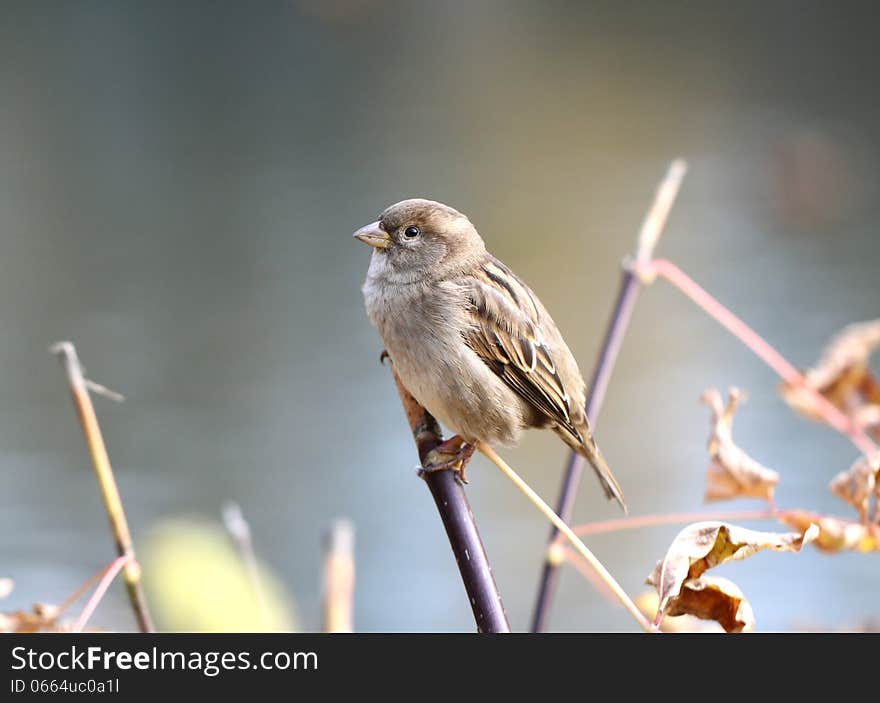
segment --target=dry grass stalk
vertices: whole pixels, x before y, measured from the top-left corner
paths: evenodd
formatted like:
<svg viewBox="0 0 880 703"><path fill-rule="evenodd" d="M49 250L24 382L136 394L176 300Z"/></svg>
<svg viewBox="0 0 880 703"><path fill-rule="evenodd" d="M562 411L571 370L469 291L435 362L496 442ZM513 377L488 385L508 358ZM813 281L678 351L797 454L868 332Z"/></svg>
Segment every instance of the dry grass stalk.
<svg viewBox="0 0 880 703"><path fill-rule="evenodd" d="M327 633L349 633L354 631L353 610L355 575L354 546L354 526L348 519L336 520L325 537L324 550L323 579L323 615L322 630Z"/></svg>
<svg viewBox="0 0 880 703"><path fill-rule="evenodd" d="M80 420L110 524L118 557L127 557L123 570L123 577L131 604L140 630L146 632L155 632L142 586L140 566L137 561L131 535L110 461L89 392L90 383L85 378L74 345L67 341L54 344L51 351L59 357L67 375L74 404Z"/></svg>

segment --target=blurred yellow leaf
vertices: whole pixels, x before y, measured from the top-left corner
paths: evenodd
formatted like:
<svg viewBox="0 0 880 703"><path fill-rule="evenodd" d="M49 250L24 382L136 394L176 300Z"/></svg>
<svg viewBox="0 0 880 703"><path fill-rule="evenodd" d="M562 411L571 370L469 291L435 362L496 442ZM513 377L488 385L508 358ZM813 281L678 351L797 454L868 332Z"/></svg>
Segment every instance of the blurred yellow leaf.
<svg viewBox="0 0 880 703"><path fill-rule="evenodd" d="M291 631L295 628L291 602L279 580L263 565L258 565L261 597L256 590L247 570L225 531L215 524L178 519L167 521L154 528L139 551L148 598L161 629L176 631L252 632L257 631Z"/></svg>
<svg viewBox="0 0 880 703"><path fill-rule="evenodd" d="M723 406L720 392L712 387L706 391L700 399L712 408L712 430L708 445L708 450L711 461L707 474L705 501L724 500L743 497L752 497L771 501L774 489L779 480L779 474L755 461L734 443L732 437L732 425L734 413L740 403L742 394L737 388L730 388L727 406Z"/></svg>
<svg viewBox="0 0 880 703"><path fill-rule="evenodd" d="M656 587L659 597L658 611L655 622L666 612L681 614L687 613L702 617L711 612L723 617L722 626L735 626L736 621L742 623L742 628L749 626L748 612L738 610L744 599L737 589L731 589L718 580L698 581L705 571L725 562L743 559L761 550L768 549L779 551L800 551L803 545L816 537L819 529L811 524L803 533L776 533L755 531L720 522L712 521L695 523L684 528L673 541L664 558L658 564L645 582ZM690 582L690 586L685 588L685 582Z"/></svg>
<svg viewBox="0 0 880 703"><path fill-rule="evenodd" d="M816 525L819 531L815 541L815 546L822 551L829 552L836 552L850 550L861 552L870 552L880 550L880 528L875 525L866 525L856 522L833 517L814 514L809 512L792 510L781 512L779 516L779 520L790 527L797 529L804 529L810 525Z"/></svg>
<svg viewBox="0 0 880 703"><path fill-rule="evenodd" d="M829 342L816 366L804 373L806 386L822 395L857 424L880 439L880 383L873 375L869 367L869 359L872 353L880 344L880 319L848 325ZM823 416L816 410L813 396L802 387L783 382L779 387L783 397L793 409L814 420L822 420Z"/></svg>

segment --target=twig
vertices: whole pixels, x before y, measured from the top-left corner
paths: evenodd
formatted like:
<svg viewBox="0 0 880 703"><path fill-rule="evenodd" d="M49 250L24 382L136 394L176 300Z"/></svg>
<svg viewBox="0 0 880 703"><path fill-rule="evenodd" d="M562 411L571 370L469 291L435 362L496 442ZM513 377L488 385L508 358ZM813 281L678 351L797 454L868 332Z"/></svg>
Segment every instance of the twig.
<svg viewBox="0 0 880 703"><path fill-rule="evenodd" d="M651 632L651 625L645 617L610 573L599 560L570 528L549 506L493 449L487 445L480 443L477 448L482 453L499 468L502 472L538 509L568 540L579 555L584 558L592 569L612 592L617 600L624 606L643 629L647 632Z"/></svg>
<svg viewBox="0 0 880 703"><path fill-rule="evenodd" d="M677 197L682 182L687 170L687 164L684 159L678 158L671 163L666 175L658 188L653 202L643 221L639 235L636 261L649 261L653 256L653 252L665 226L666 222Z"/></svg>
<svg viewBox="0 0 880 703"><path fill-rule="evenodd" d="M58 607L57 611L58 615L62 614L81 598L87 590L96 584L104 575L108 569L112 567L116 560L108 565L102 568L77 587Z"/></svg>
<svg viewBox="0 0 880 703"><path fill-rule="evenodd" d="M776 520L787 511L775 509L759 509L755 510L725 511L663 514L655 514L588 523L571 527L573 532L580 536L586 536L630 529L636 529L671 524L680 524L707 521L758 520Z"/></svg>
<svg viewBox="0 0 880 703"><path fill-rule="evenodd" d="M506 633L510 630L499 592L472 513L463 488L453 470L422 472L423 478L430 489L454 553L479 632L494 633ZM392 372L416 445L420 461L424 467L427 454L443 441L436 421L415 399L406 389L391 364Z"/></svg>
<svg viewBox="0 0 880 703"><path fill-rule="evenodd" d="M878 450L876 445L862 429L823 396L807 384L803 375L764 339L674 264L666 260L654 260L637 263L637 272L646 283L659 275L671 283L744 344L789 384L802 388L811 394L817 410L831 427L849 438L856 447L868 457Z"/></svg>
<svg viewBox="0 0 880 703"><path fill-rule="evenodd" d="M254 594L264 627L268 629L271 625L263 587L254 548L249 524L245 519L239 505L234 502L229 502L223 507L222 514L224 524L238 551L243 563Z"/></svg>
<svg viewBox="0 0 880 703"><path fill-rule="evenodd" d="M72 628L72 632L77 633L81 632L105 594L110 585L119 573L130 561L130 556L121 556L116 559L107 567L103 571L100 575L100 581L92 595L89 599L80 615L77 619Z"/></svg>
<svg viewBox="0 0 880 703"><path fill-rule="evenodd" d="M73 344L69 342L59 342L50 349L59 357L67 375L73 399L83 430L110 523L118 556L127 558L123 574L128 594L139 628L143 632L153 632L154 628L143 592L140 567L137 561L129 529L115 479L85 379Z"/></svg>
<svg viewBox="0 0 880 703"><path fill-rule="evenodd" d="M107 398L115 402L120 403L126 401L123 395L103 385L93 381L90 379L84 378L86 387L90 392Z"/></svg>
<svg viewBox="0 0 880 703"><path fill-rule="evenodd" d="M586 412L591 423L595 426L614 367L641 287L639 278L632 270L632 266L624 266L617 297L590 384ZM659 186L652 204L642 224L638 239L636 262L650 261L687 170L686 162L680 158L672 162L664 179ZM574 503L584 468L584 458L573 452L569 456L559 497L556 504L556 512L566 522L570 521L573 513ZM547 555L544 562L532 623L532 631L541 633L546 627L550 605L558 579L558 567ZM555 541L557 533L555 528L551 531L548 546Z"/></svg>
<svg viewBox="0 0 880 703"><path fill-rule="evenodd" d="M323 590L323 617L322 628L325 633L353 633L353 606L355 575L354 546L354 526L348 519L336 520L324 538Z"/></svg>

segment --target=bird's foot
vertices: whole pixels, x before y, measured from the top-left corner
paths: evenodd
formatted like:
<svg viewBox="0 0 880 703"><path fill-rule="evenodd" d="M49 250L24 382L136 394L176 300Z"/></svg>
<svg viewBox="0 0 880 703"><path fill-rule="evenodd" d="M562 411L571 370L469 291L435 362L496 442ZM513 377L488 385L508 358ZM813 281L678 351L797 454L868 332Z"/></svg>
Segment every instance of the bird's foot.
<svg viewBox="0 0 880 703"><path fill-rule="evenodd" d="M418 473L422 476L436 471L451 470L457 472L459 480L463 483L468 483L466 476L466 465L472 457L475 451L475 446L467 443L459 436L455 435L437 446L426 455L425 464Z"/></svg>

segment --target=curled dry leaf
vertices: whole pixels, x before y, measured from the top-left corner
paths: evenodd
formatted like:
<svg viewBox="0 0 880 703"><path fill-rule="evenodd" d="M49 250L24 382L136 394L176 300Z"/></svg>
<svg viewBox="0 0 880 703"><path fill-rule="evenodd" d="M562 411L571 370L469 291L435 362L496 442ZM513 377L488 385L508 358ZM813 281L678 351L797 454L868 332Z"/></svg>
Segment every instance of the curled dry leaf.
<svg viewBox="0 0 880 703"><path fill-rule="evenodd" d="M880 405L874 404L862 406L853 412L853 419L856 425L864 429L874 435L874 437L880 439Z"/></svg>
<svg viewBox="0 0 880 703"><path fill-rule="evenodd" d="M726 631L717 622L701 619L693 615L685 614L672 617L668 611L660 622L659 629L665 633L722 633ZM635 604L647 618L654 618L658 608L659 598L655 590L647 590L634 599Z"/></svg>
<svg viewBox="0 0 880 703"><path fill-rule="evenodd" d="M7 613L0 613L0 633L21 633L19 634L42 632L67 632L70 628L58 624L57 620L60 613L58 606L40 603L36 603L31 611L18 611Z"/></svg>
<svg viewBox="0 0 880 703"><path fill-rule="evenodd" d="M40 603L33 604L32 611L17 611L5 613L0 613L0 633L32 633L44 631L49 632L69 632L69 627L56 623L61 612L58 606ZM12 578L0 578L0 599L4 598L10 594L15 586Z"/></svg>
<svg viewBox="0 0 880 703"><path fill-rule="evenodd" d="M822 395L863 429L880 439L880 383L873 375L869 367L869 359L872 353L880 344L880 319L849 325L834 337L826 347L817 365L804 373L806 386ZM812 395L800 386L784 382L780 386L780 392L788 404L798 412L814 420L822 420L822 414L817 411Z"/></svg>
<svg viewBox="0 0 880 703"><path fill-rule="evenodd" d="M742 393L736 388L730 388L727 406L723 406L720 392L712 387L706 391L700 399L712 409L712 431L707 445L711 461L707 474L705 502L745 497L761 498L771 503L774 489L779 480L779 474L755 461L733 442L732 435L733 416L742 399Z"/></svg>
<svg viewBox="0 0 880 703"><path fill-rule="evenodd" d="M727 633L753 632L755 623L754 614L750 605L737 585L725 578L707 575L698 577L684 581L678 596L670 601L665 611L664 621L675 616L689 616L702 620L715 621Z"/></svg>
<svg viewBox="0 0 880 703"><path fill-rule="evenodd" d="M818 527L818 534L815 540L815 546L822 551L832 553L843 551L856 551L865 553L875 551L880 551L880 527L834 517L814 514L806 511L791 510L779 514L780 521L794 529L803 529L811 524Z"/></svg>
<svg viewBox="0 0 880 703"><path fill-rule="evenodd" d="M738 589L725 589L725 585L715 580L700 580L705 571L725 562L743 559L761 550L767 549L796 552L817 536L819 529L811 524L802 532L790 533L776 533L755 531L716 521L695 523L686 527L677 535L663 559L659 561L646 582L656 588L660 598L655 623L666 613L691 614L701 617L711 612L725 618L721 625L735 627L737 622L742 623L742 629L753 626L753 621L741 607L742 602L748 606Z"/></svg>
<svg viewBox="0 0 880 703"><path fill-rule="evenodd" d="M859 458L849 469L838 474L831 480L829 487L832 493L854 507L859 513L860 518L863 523L867 521L869 504L870 499L874 496L877 489L878 474L880 474L880 452L871 459L864 457Z"/></svg>
<svg viewBox="0 0 880 703"><path fill-rule="evenodd" d="M880 473L878 473L875 481L874 498L874 506L873 511L870 517L870 522L880 527Z"/></svg>

